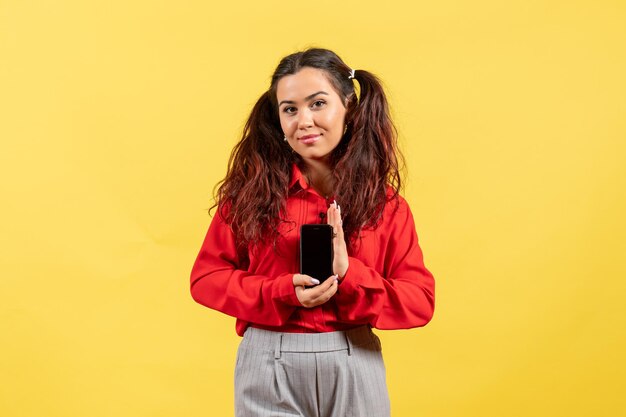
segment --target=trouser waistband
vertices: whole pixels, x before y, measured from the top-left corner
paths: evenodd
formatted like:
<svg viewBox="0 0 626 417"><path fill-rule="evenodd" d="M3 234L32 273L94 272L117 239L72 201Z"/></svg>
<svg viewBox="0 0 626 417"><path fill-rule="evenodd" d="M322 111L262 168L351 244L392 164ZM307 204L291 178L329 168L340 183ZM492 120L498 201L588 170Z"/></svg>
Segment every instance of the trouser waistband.
<svg viewBox="0 0 626 417"><path fill-rule="evenodd" d="M245 331L243 342L246 347L254 349L273 350L277 359L280 358L280 352L299 352L303 353L326 352L348 349L348 354L351 354L352 347L370 344L377 339L371 330L371 326L365 325L350 330L319 333L282 333L250 327Z"/></svg>

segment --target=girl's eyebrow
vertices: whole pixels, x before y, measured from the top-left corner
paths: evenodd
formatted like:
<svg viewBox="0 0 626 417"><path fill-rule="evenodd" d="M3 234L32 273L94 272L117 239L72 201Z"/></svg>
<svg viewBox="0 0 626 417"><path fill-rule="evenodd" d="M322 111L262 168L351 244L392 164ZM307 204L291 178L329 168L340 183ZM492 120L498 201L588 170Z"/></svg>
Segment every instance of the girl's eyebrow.
<svg viewBox="0 0 626 417"><path fill-rule="evenodd" d="M327 92L323 91L319 91L315 93L310 95L305 98L305 101L307 101L319 94L329 95ZM279 107L280 106L284 103L293 104L296 102L289 100L284 100L279 103Z"/></svg>

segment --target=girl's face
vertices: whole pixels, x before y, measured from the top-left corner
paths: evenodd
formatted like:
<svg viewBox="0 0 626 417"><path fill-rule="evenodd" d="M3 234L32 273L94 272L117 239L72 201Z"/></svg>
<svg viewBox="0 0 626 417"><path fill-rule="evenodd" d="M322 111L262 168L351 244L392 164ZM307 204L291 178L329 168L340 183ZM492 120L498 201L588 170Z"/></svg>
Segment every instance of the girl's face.
<svg viewBox="0 0 626 417"><path fill-rule="evenodd" d="M309 67L304 67L295 74L282 77L278 82L276 90L279 112L280 124L289 144L295 152L299 154L305 162L321 161L326 163L329 155L339 143L344 133L346 105L334 89L326 77L324 71Z"/></svg>

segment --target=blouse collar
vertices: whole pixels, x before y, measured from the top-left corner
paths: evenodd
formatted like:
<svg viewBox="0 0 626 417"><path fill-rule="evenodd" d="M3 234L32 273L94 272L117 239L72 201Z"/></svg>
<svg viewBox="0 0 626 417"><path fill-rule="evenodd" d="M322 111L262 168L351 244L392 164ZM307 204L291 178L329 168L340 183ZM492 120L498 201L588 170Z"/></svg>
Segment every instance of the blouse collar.
<svg viewBox="0 0 626 417"><path fill-rule="evenodd" d="M309 188L309 184L308 184L304 175L295 162L292 165L289 187L290 191L294 186L298 185L301 189L305 190Z"/></svg>

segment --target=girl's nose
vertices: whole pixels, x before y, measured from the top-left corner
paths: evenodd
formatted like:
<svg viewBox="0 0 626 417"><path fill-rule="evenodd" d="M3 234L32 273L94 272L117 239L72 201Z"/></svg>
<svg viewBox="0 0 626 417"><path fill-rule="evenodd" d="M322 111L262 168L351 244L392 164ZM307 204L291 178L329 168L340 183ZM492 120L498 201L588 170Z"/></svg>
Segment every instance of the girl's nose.
<svg viewBox="0 0 626 417"><path fill-rule="evenodd" d="M311 112L307 110L304 110L298 113L298 128L302 129L303 128L307 128L312 126L313 124L313 120Z"/></svg>

